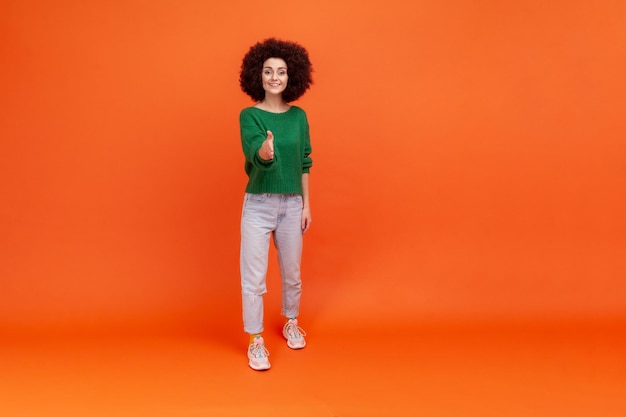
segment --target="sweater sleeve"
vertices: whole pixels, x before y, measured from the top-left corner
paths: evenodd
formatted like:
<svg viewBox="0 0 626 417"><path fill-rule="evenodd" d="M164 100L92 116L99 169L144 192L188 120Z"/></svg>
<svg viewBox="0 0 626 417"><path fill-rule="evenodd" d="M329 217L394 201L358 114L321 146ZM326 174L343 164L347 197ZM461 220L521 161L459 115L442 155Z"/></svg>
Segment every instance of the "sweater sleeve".
<svg viewBox="0 0 626 417"><path fill-rule="evenodd" d="M273 167L274 163L274 159L267 161L262 159L259 155L259 151L264 141L266 140L267 134L261 125L252 117L250 113L243 110L240 114L240 132L243 151L247 163L251 164L260 169L269 169Z"/></svg>
<svg viewBox="0 0 626 417"><path fill-rule="evenodd" d="M302 166L303 168L302 173L309 173L313 163L312 159L310 155L312 151L310 140L309 125L305 115L305 121L304 126L305 130L304 135L304 153Z"/></svg>

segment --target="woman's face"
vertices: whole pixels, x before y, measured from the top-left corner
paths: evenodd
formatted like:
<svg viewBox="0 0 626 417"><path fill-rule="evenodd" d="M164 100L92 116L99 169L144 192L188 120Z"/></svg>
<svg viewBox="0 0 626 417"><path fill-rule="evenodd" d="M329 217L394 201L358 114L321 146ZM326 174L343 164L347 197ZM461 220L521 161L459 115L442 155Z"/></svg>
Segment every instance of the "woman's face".
<svg viewBox="0 0 626 417"><path fill-rule="evenodd" d="M266 95L270 94L275 95L281 95L286 88L288 79L287 68L286 62L280 58L269 58L264 62L262 72L262 82Z"/></svg>

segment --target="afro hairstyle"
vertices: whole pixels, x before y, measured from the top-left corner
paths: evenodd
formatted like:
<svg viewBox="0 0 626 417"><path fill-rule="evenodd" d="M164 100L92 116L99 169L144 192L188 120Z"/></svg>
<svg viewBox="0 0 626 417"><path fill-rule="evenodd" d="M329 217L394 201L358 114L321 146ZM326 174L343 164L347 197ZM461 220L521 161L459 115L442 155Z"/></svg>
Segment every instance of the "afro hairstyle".
<svg viewBox="0 0 626 417"><path fill-rule="evenodd" d="M270 58L281 58L286 62L289 80L281 98L286 102L293 102L302 96L312 83L312 67L307 50L295 42L279 40L275 38L269 38L252 46L243 59L239 80L242 91L258 102L265 98L265 93L262 82L262 71L264 62Z"/></svg>

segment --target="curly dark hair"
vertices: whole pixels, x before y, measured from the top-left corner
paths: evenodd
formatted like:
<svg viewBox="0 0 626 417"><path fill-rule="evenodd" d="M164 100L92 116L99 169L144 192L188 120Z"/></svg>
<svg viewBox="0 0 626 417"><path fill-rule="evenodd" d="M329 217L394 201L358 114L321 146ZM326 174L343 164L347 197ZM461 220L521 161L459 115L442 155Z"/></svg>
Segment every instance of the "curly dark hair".
<svg viewBox="0 0 626 417"><path fill-rule="evenodd" d="M241 89L255 101L262 101L265 97L262 81L262 71L264 62L270 58L281 58L286 62L289 80L286 88L281 96L285 102L292 102L301 97L313 82L311 74L313 70L307 50L295 42L279 40L275 38L269 38L252 46L243 59L239 78Z"/></svg>

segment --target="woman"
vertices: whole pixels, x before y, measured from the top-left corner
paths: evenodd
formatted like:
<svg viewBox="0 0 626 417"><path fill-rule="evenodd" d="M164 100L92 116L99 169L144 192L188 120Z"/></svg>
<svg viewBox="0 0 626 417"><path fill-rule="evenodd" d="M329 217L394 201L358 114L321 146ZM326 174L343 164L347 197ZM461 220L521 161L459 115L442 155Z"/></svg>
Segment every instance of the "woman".
<svg viewBox="0 0 626 417"><path fill-rule="evenodd" d="M305 333L298 324L301 289L300 265L302 250L302 236L311 226L309 198L309 171L312 165L309 129L306 114L301 108L288 104L302 96L312 83L312 67L306 50L297 43L270 38L251 47L243 59L240 76L240 86L257 104L240 112L240 126L242 146L245 158L245 171L248 177L242 213L240 262L244 331L251 336L248 351L249 366L256 371L270 369L269 354L263 340L263 296L266 292L266 277L270 239L272 236L277 249L282 283L282 314L287 318L282 333L291 349L305 348Z"/></svg>

